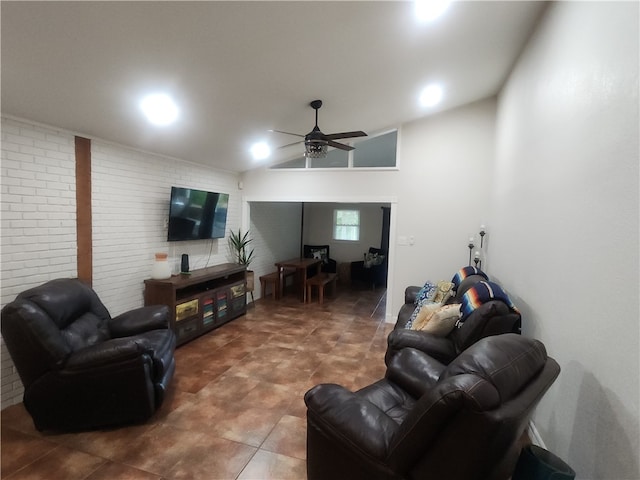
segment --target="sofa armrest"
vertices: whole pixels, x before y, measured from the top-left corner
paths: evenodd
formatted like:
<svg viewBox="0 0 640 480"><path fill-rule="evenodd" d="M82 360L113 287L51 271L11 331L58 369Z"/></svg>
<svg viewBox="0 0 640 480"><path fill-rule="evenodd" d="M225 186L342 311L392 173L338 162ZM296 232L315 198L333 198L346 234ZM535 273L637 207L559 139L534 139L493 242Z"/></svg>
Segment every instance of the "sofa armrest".
<svg viewBox="0 0 640 480"><path fill-rule="evenodd" d="M424 332L408 329L395 329L389 335L387 339L388 346L385 356L385 363L389 365L392 358L401 350L408 347L417 349L432 357L445 365L449 364L456 355L456 351L455 346L452 340L446 337L440 337Z"/></svg>
<svg viewBox="0 0 640 480"><path fill-rule="evenodd" d="M416 307L411 303L406 303L402 305L398 314L396 323L393 329L406 329L409 321Z"/></svg>
<svg viewBox="0 0 640 480"><path fill-rule="evenodd" d="M63 370L80 372L84 370L94 372L96 368L103 367L129 361L149 352L147 348L139 342L124 338L119 338L106 341L102 343L76 351L69 356ZM151 362L151 356L148 356L148 361Z"/></svg>
<svg viewBox="0 0 640 480"><path fill-rule="evenodd" d="M375 405L338 385L332 384L322 384L314 387L305 394L304 399L308 409L307 413L309 420L317 425L328 436L334 441L347 445L349 449L360 449L368 455L378 459L383 459L387 453L391 441L399 425Z"/></svg>
<svg viewBox="0 0 640 480"><path fill-rule="evenodd" d="M109 320L109 328L112 338L124 337L136 335L147 331L159 329L167 329L169 324L169 313L167 305L156 305L152 306L142 307L124 313Z"/></svg>
<svg viewBox="0 0 640 480"><path fill-rule="evenodd" d="M399 353L392 358L387 369L385 376L388 380L396 384L409 393L415 399L419 398L435 385L439 379L446 366L423 352L412 348L403 348Z"/></svg>
<svg viewBox="0 0 640 480"><path fill-rule="evenodd" d="M405 288L405 296L404 298L405 304L415 304L416 298L422 287L416 286L409 286Z"/></svg>

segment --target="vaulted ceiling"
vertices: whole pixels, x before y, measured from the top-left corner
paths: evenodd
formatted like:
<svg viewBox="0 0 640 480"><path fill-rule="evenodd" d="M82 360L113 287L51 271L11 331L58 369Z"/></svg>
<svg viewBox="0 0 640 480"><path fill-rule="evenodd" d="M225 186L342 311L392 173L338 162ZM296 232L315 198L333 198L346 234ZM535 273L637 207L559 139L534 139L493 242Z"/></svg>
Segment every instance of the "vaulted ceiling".
<svg viewBox="0 0 640 480"><path fill-rule="evenodd" d="M254 160L248 150L255 141L263 140L275 147L293 142L297 138L267 131L273 129L305 134L314 126L314 113L308 103L316 98L324 100L318 123L325 133L359 130L374 134L409 121L497 94L546 5L542 2L454 2L438 21L427 23L416 20L413 3L404 1L198 2L1 2L1 113L56 126L79 134L240 173L264 164ZM175 100L179 110L178 120L172 126L154 127L141 115L139 100L149 92L165 92ZM433 81L444 86L443 103L431 109L419 106L420 90ZM267 164L299 156L303 149L298 145L274 151Z"/></svg>

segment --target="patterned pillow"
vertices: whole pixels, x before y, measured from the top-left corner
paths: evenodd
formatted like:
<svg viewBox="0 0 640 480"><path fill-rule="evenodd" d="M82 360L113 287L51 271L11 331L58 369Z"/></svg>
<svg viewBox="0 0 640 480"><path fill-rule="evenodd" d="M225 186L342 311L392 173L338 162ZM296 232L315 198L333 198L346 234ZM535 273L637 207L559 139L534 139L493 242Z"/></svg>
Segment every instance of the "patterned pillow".
<svg viewBox="0 0 640 480"><path fill-rule="evenodd" d="M443 281L438 282L436 292L433 298L433 301L441 304L445 303L448 298L453 295L453 288L454 284L452 282L448 282L441 280Z"/></svg>
<svg viewBox="0 0 640 480"><path fill-rule="evenodd" d="M413 304L417 306L426 300L431 302L436 293L437 286L429 281L427 281L422 288L418 293Z"/></svg>

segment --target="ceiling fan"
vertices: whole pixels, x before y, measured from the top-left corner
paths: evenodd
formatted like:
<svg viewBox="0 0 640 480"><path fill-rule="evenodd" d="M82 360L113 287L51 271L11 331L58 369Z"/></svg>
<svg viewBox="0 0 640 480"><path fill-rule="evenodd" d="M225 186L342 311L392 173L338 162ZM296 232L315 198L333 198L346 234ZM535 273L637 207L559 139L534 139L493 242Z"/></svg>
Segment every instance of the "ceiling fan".
<svg viewBox="0 0 640 480"><path fill-rule="evenodd" d="M325 134L318 128L318 111L322 106L322 100L315 100L310 102L310 106L315 110L315 125L311 132L305 135L275 130L270 130L274 132L297 136L305 139L279 147L284 148L300 143L304 142L305 146L305 156L312 158L321 158L326 156L329 146L342 150L349 151L355 148L352 146L337 142L334 140L367 136L366 132L360 131L355 131L329 134Z"/></svg>

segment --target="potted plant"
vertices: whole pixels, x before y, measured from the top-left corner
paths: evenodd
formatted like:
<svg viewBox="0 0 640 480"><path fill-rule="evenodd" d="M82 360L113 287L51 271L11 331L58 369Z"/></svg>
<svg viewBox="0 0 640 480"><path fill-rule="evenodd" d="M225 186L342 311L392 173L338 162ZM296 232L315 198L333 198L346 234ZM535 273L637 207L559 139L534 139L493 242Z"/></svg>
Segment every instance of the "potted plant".
<svg viewBox="0 0 640 480"><path fill-rule="evenodd" d="M247 269L252 259L254 252L253 248L249 249L249 245L252 240L249 236L249 231L242 234L241 229L238 229L237 233L230 229L229 241L229 247L234 257L236 263L247 267L246 283L247 283L246 287L248 292L253 292L254 286L254 272Z"/></svg>

